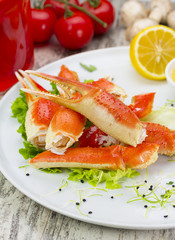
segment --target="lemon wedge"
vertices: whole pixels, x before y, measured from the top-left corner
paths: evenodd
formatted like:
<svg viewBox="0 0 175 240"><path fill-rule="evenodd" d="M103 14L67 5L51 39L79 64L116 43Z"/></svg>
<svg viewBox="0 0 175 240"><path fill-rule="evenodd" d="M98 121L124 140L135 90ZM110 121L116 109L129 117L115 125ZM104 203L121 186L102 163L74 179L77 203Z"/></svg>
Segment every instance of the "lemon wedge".
<svg viewBox="0 0 175 240"><path fill-rule="evenodd" d="M132 63L134 67L137 71L139 73L146 78L154 80L162 80L166 79L165 74L165 69L169 61L175 58L175 31L168 27L160 25L148 27L135 36L132 41L130 45L130 58Z"/></svg>

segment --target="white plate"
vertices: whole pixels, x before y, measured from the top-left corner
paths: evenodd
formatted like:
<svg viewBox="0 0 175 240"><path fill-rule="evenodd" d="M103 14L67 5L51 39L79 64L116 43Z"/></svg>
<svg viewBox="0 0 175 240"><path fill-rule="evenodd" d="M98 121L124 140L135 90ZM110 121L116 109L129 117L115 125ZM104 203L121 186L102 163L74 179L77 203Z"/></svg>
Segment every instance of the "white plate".
<svg viewBox="0 0 175 240"><path fill-rule="evenodd" d="M82 215L77 209L75 202L66 202L69 200L79 201L79 191L76 189L90 187L90 185L86 184L72 182L68 182L68 186L59 191L49 194L59 188L63 179L66 179L66 174L49 174L30 168L27 169L31 176L26 176L23 168L18 167L27 163L18 152L18 149L22 147L22 140L20 136L16 131L19 126L16 119L11 118L11 104L19 94L19 84L16 84L4 97L0 103L0 168L5 177L17 188L27 196L44 206L67 216L87 222L106 226L133 229L154 229L171 228L175 227L175 209L171 206L169 209L169 218L163 218L167 210L158 208L149 210L145 219L145 210L143 202L126 203L131 197L135 196L133 190L125 188L106 192L94 190L87 190L85 194L101 193L103 196L98 195L87 198L87 201L82 203L80 207L81 212L89 216ZM136 94L145 92L156 91L155 107L164 105L166 98L173 99L173 93L168 85L165 81L153 81L147 80L138 75L131 65L129 58L129 50L126 46L119 48L111 48L88 52L79 54L59 60L40 69L40 71L51 74L57 74L61 65L64 64L70 68L78 72L81 80L88 79L97 79L101 77L109 75L114 77L116 83L123 87L130 97ZM173 169L175 165L173 162L167 162L167 157L159 157L159 160L153 165L148 168L150 185L157 177L165 177L174 173ZM81 62L88 65L93 64L99 69L91 74L78 65ZM146 177L146 171L142 170L139 178L127 182L128 185L132 185L136 181L144 181ZM117 196L112 199L110 197L122 193L122 196ZM86 214L91 210L93 214ZM128 98L127 103L130 103L130 98ZM85 192L81 191L82 195Z"/></svg>

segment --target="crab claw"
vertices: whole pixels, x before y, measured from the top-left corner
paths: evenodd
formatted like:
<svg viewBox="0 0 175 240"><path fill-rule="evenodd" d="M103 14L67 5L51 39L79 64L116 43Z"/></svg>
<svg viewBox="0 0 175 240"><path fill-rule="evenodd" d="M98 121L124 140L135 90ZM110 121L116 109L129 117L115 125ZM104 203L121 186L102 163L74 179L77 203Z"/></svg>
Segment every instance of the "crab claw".
<svg viewBox="0 0 175 240"><path fill-rule="evenodd" d="M78 112L87 118L97 126L103 131L113 137L120 141L130 145L135 146L140 143L145 139L146 135L146 131L142 124L136 115L122 102L118 98L102 89L95 87L79 82L71 80L40 73L33 71L28 71L26 72L54 83L81 93L82 97L78 99L66 99L59 96L54 95L40 91L25 89L22 91L32 94L45 98Z"/></svg>
<svg viewBox="0 0 175 240"><path fill-rule="evenodd" d="M38 91L41 91L49 93L48 92L48 91L42 87L31 78L25 71L21 70L20 69L18 74L18 72L15 72L15 74L19 82L22 84L23 88L28 89L30 89L30 85L34 90ZM28 105L28 106L32 104L37 98L36 96L29 94L26 93L26 97Z"/></svg>
<svg viewBox="0 0 175 240"><path fill-rule="evenodd" d="M47 99L35 97L35 96L28 93L26 93L26 95L28 106L28 110L26 114L25 123L25 127L26 131L27 139L30 142L34 145L42 149L46 148L45 147L45 140L47 132L50 122L54 115L61 106ZM47 93L49 92L43 88L32 79L27 73L22 70L19 70L20 74L16 72L16 76L22 85L24 89L30 89L30 85L35 91L41 91Z"/></svg>

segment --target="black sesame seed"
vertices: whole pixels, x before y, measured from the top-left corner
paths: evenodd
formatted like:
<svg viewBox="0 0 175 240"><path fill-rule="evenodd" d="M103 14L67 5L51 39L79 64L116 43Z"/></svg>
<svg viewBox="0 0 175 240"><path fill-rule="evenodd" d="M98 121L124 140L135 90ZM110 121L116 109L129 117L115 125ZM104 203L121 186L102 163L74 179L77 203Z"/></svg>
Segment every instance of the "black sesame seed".
<svg viewBox="0 0 175 240"><path fill-rule="evenodd" d="M172 186L173 187L175 187L174 183Z"/></svg>
<svg viewBox="0 0 175 240"><path fill-rule="evenodd" d="M139 186L137 186L136 189L139 189Z"/></svg>
<svg viewBox="0 0 175 240"><path fill-rule="evenodd" d="M86 199L81 200L84 202L86 202Z"/></svg>
<svg viewBox="0 0 175 240"><path fill-rule="evenodd" d="M88 214L92 214L92 211L89 211Z"/></svg>
<svg viewBox="0 0 175 240"><path fill-rule="evenodd" d="M153 190L153 186L152 184L149 188L150 192L151 191Z"/></svg>
<svg viewBox="0 0 175 240"><path fill-rule="evenodd" d="M147 183L147 180L143 181L146 183Z"/></svg>
<svg viewBox="0 0 175 240"><path fill-rule="evenodd" d="M79 202L76 202L76 205L79 205Z"/></svg>
<svg viewBox="0 0 175 240"><path fill-rule="evenodd" d="M169 215L164 215L164 218L167 218L168 216Z"/></svg>
<svg viewBox="0 0 175 240"><path fill-rule="evenodd" d="M26 176L30 176L30 174L28 173L26 173Z"/></svg>
<svg viewBox="0 0 175 240"><path fill-rule="evenodd" d="M146 205L144 205L144 208L148 208L148 206Z"/></svg>
<svg viewBox="0 0 175 240"><path fill-rule="evenodd" d="M143 194L143 196L142 194L143 198L147 195Z"/></svg>
<svg viewBox="0 0 175 240"><path fill-rule="evenodd" d="M174 105L175 104L171 104L172 108Z"/></svg>
<svg viewBox="0 0 175 240"><path fill-rule="evenodd" d="M173 208L175 208L175 205L173 205Z"/></svg>
<svg viewBox="0 0 175 240"><path fill-rule="evenodd" d="M61 189L58 190L61 191Z"/></svg>
<svg viewBox="0 0 175 240"><path fill-rule="evenodd" d="M111 199L115 198L113 197L115 196L111 196Z"/></svg>
<svg viewBox="0 0 175 240"><path fill-rule="evenodd" d="M84 180L81 180L81 183L84 183Z"/></svg>

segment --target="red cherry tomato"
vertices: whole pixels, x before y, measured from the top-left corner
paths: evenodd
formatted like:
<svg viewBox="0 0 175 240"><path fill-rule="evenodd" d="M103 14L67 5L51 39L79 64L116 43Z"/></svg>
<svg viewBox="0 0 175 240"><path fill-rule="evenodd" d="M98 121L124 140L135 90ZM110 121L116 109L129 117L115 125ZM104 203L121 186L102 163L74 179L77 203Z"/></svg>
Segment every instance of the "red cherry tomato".
<svg viewBox="0 0 175 240"><path fill-rule="evenodd" d="M79 49L87 45L91 40L93 36L94 32L93 24L91 20L88 16L81 12L74 12L73 16L66 18L62 17L56 21L55 25L55 29L54 31L56 36L58 40L62 46L68 49L73 50Z"/></svg>
<svg viewBox="0 0 175 240"><path fill-rule="evenodd" d="M65 4L54 0L46 0L44 4L44 8L45 7L55 10L54 11L57 16L57 18L59 18L63 16L64 16L65 10ZM79 4L78 0L69 0L70 3L79 5ZM74 11L76 10L72 7L68 7L71 9L69 10L74 10ZM48 6L51 5L53 6Z"/></svg>
<svg viewBox="0 0 175 240"><path fill-rule="evenodd" d="M97 22L94 19L93 21L94 27L94 31L95 35L99 35L103 34L107 31L109 30L109 29L112 25L115 19L115 11L113 5L107 0L100 0L100 4L95 8L90 5L87 0L84 4L83 4L88 11L96 16L100 19L107 23L108 24L107 28L105 28Z"/></svg>
<svg viewBox="0 0 175 240"><path fill-rule="evenodd" d="M31 18L32 26L32 34L34 42L44 42L48 41L53 33L54 29L54 25L56 20L56 16L54 12L49 9L31 9L31 14L32 20Z"/></svg>
<svg viewBox="0 0 175 240"><path fill-rule="evenodd" d="M105 137L104 139L104 135L106 138L107 134L102 131L97 127L95 125L93 126L92 126L88 128L84 131L82 136L79 139L79 147L87 147L87 146L96 148L97 147L103 146L106 142Z"/></svg>

